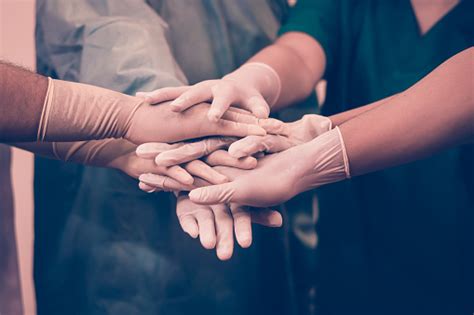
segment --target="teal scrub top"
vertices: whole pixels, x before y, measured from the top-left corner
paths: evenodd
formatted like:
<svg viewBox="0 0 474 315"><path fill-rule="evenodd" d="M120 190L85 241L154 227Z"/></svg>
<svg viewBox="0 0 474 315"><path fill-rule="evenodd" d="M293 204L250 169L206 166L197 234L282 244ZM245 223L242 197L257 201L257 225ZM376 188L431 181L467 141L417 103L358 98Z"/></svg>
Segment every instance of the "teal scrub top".
<svg viewBox="0 0 474 315"><path fill-rule="evenodd" d="M317 228L319 239L317 277L317 306L321 314L472 314L474 310L474 146L467 145L444 151L427 159L319 188L320 216ZM322 110L326 116L361 106L405 90L453 55L474 45L474 1L462 1L448 13L424 35L420 35L416 18L409 0L388 1L366 0L351 1L335 0L298 0L280 34L288 32L304 32L315 38L323 46L327 59L327 67L324 75L328 82L326 102ZM410 137L409 129L399 137Z"/></svg>

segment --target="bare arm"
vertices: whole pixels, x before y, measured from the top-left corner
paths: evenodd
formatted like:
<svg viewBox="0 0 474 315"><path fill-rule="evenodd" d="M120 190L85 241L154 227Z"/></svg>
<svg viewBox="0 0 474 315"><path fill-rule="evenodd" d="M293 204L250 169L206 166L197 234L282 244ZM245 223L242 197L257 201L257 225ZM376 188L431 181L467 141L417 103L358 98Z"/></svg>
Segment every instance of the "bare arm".
<svg viewBox="0 0 474 315"><path fill-rule="evenodd" d="M275 43L267 47L251 58L248 62L262 62L272 67L277 73L281 81L281 89L280 96L272 107L272 110L277 110L295 103L304 99L312 93L317 83L322 77L324 73L326 65L326 57L324 51L319 43L313 38L306 34L298 32L290 32L279 37Z"/></svg>
<svg viewBox="0 0 474 315"><path fill-rule="evenodd" d="M342 124L340 128L346 147L350 163L351 175L355 176L418 159L455 145L473 141L474 135L474 92L473 71L474 48L469 48L449 59L412 87L387 102L383 106L377 107Z"/></svg>
<svg viewBox="0 0 474 315"><path fill-rule="evenodd" d="M29 141L36 140L36 136L46 93L48 85L48 80L44 77L19 67L0 61L0 138L4 138L5 136L15 134L15 141Z"/></svg>
<svg viewBox="0 0 474 315"><path fill-rule="evenodd" d="M380 100L367 105L363 106L336 114L329 117L332 122L333 127L334 126L338 126L347 121L354 118L383 104L391 100L399 94L395 94L395 95L390 96Z"/></svg>

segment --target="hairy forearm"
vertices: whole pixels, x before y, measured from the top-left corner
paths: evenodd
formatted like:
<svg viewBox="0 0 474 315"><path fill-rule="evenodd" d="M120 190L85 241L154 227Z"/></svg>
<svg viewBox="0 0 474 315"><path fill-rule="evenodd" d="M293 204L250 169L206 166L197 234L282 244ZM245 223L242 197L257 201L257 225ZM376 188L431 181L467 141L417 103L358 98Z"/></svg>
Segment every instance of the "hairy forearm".
<svg viewBox="0 0 474 315"><path fill-rule="evenodd" d="M0 61L0 140L7 140L6 137L14 135L15 138L10 137L9 140L22 141L29 141L36 140L37 132L43 106L48 84L47 78L39 75L17 66L4 62Z"/></svg>
<svg viewBox="0 0 474 315"><path fill-rule="evenodd" d="M272 107L272 111L288 106L304 99L314 91L316 83L323 77L326 61L325 54L319 43L307 34L293 32L286 34L281 37L273 44L262 50L249 60L249 62L260 62L270 65L278 74L281 81L281 90L280 95L277 101Z"/></svg>
<svg viewBox="0 0 474 315"><path fill-rule="evenodd" d="M456 55L441 65L427 76L412 87L380 106L343 123L340 127L345 143L350 164L351 172L353 176L408 162L428 156L440 150L459 144L473 141L474 135L474 111L472 65L474 48L470 48Z"/></svg>

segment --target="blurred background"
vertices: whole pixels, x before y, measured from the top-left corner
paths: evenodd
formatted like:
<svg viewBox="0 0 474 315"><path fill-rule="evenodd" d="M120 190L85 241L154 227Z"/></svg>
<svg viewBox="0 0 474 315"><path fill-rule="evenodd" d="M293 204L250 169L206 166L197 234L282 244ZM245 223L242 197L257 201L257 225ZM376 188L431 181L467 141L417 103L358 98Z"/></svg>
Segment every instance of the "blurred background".
<svg viewBox="0 0 474 315"><path fill-rule="evenodd" d="M14 199L16 234L18 253L23 301L25 314L30 315L36 314L33 282L32 275L33 237L33 155L18 149L12 149L12 160L11 171L14 193ZM35 54L34 37L35 15L35 0L0 0L0 59L9 61L31 69L35 69Z"/></svg>

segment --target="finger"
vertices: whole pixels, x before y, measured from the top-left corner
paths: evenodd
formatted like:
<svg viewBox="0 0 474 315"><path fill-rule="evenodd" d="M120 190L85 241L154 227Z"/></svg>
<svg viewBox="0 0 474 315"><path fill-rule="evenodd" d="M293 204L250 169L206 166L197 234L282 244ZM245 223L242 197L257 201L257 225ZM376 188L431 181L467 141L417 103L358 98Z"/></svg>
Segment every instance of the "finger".
<svg viewBox="0 0 474 315"><path fill-rule="evenodd" d="M158 154L181 147L184 143L177 143L173 144L163 143L157 143L149 142L151 143L146 143L142 144L137 147L136 152L137 156L147 159L154 159Z"/></svg>
<svg viewBox="0 0 474 315"><path fill-rule="evenodd" d="M169 177L161 175L148 173L140 175L139 180L150 186L158 188L165 191L188 191L194 187L190 185L184 185L173 179Z"/></svg>
<svg viewBox="0 0 474 315"><path fill-rule="evenodd" d="M235 235L238 243L242 248L247 248L251 246L252 240L251 215L247 208L233 203L231 203L230 207L233 219Z"/></svg>
<svg viewBox="0 0 474 315"><path fill-rule="evenodd" d="M157 187L151 186L145 183L140 181L139 184L139 188L143 191L148 193L152 193L158 191Z"/></svg>
<svg viewBox="0 0 474 315"><path fill-rule="evenodd" d="M215 248L217 240L215 227L214 216L211 208L207 206L195 205L200 208L195 210L195 217L198 223L199 229L199 233L200 241L203 247L207 249L211 249Z"/></svg>
<svg viewBox="0 0 474 315"><path fill-rule="evenodd" d="M279 120L271 118L266 118L268 119L260 119L259 121L259 125L269 134L288 136L290 136L290 130L289 125Z"/></svg>
<svg viewBox="0 0 474 315"><path fill-rule="evenodd" d="M190 199L194 202L200 204L206 204L208 205L222 203L239 202L234 196L236 193L236 188L234 182L224 184L197 188L192 190L189 194Z"/></svg>
<svg viewBox="0 0 474 315"><path fill-rule="evenodd" d="M222 82L213 86L212 86L211 90L213 95L213 99L210 108L208 112L208 116L209 120L213 122L217 122L228 109L232 103L236 102L236 93L235 89L233 85L226 82Z"/></svg>
<svg viewBox="0 0 474 315"><path fill-rule="evenodd" d="M216 250L218 258L222 260L226 260L230 259L233 253L234 242L233 237L233 222L232 218L230 214L230 209L224 204L220 204L216 205L212 205L211 207L214 213L216 230L217 238L216 246Z"/></svg>
<svg viewBox="0 0 474 315"><path fill-rule="evenodd" d="M194 179L191 174L181 167L181 166L176 165L170 167L166 170L165 175L166 175L185 185L192 185L194 181Z"/></svg>
<svg viewBox="0 0 474 315"><path fill-rule="evenodd" d="M176 99L178 97L185 92L191 88L190 86L182 86L178 87L167 87L163 88L150 92L137 92L135 96L143 98L150 104L155 104Z"/></svg>
<svg viewBox="0 0 474 315"><path fill-rule="evenodd" d="M205 187L213 185L212 184L205 180L199 177L196 177L194 178L193 189L201 187Z"/></svg>
<svg viewBox="0 0 474 315"><path fill-rule="evenodd" d="M270 107L264 98L259 93L258 95L254 95L245 100L241 103L242 108L247 109L252 113L258 118L268 118L270 113Z"/></svg>
<svg viewBox="0 0 474 315"><path fill-rule="evenodd" d="M267 148L264 141L264 137L260 136L249 136L235 142L229 147L228 151L231 156L235 158L239 158L251 156L256 153L260 152L264 152Z"/></svg>
<svg viewBox="0 0 474 315"><path fill-rule="evenodd" d="M249 170L250 169L254 169L257 165L257 161L254 157L250 156L245 157L241 158L237 158L230 155L228 151L222 150L217 150L207 156L204 160L208 165L213 166L226 166Z"/></svg>
<svg viewBox="0 0 474 315"><path fill-rule="evenodd" d="M255 117L250 111L240 108L232 106L226 111L229 112L235 112L249 116Z"/></svg>
<svg viewBox="0 0 474 315"><path fill-rule="evenodd" d="M195 160L188 163L184 166L187 172L193 175L201 178L212 184L220 184L225 183L229 181L227 177L221 174L202 161L200 160Z"/></svg>
<svg viewBox="0 0 474 315"><path fill-rule="evenodd" d="M199 229L198 224L195 217L187 214L180 217L178 217L179 222L181 227L185 233L186 233L193 238L197 238L199 234Z"/></svg>
<svg viewBox="0 0 474 315"><path fill-rule="evenodd" d="M213 135L232 136L243 137L251 135L257 135L261 136L266 135L266 131L262 128L260 126L242 123L225 120L222 119L215 123L211 127L210 134Z"/></svg>
<svg viewBox="0 0 474 315"><path fill-rule="evenodd" d="M280 152L288 149L295 145L286 137L275 135L267 135L262 137L250 136L237 141L232 144L229 148L229 153L233 156L239 158L245 156L251 156L259 152L274 153Z"/></svg>
<svg viewBox="0 0 474 315"><path fill-rule="evenodd" d="M162 166L167 166L176 165L195 160L211 153L216 150L222 148L226 148L233 140L232 138L222 137L218 137L214 138L205 139L200 141L189 143L184 144L177 148L162 153L156 156L155 161L156 164Z"/></svg>
<svg viewBox="0 0 474 315"><path fill-rule="evenodd" d="M188 233L192 238L196 238L199 234L198 225L196 219L192 213L193 207L196 205L191 202L186 194L179 194L177 200L176 209L176 213L180 224L184 232Z"/></svg>
<svg viewBox="0 0 474 315"><path fill-rule="evenodd" d="M281 227L283 223L283 219L281 214L277 211L266 209L258 209L250 212L251 216L251 219L252 223L258 224L269 227Z"/></svg>
<svg viewBox="0 0 474 315"><path fill-rule="evenodd" d="M229 108L229 110L225 112L222 116L222 120L223 119L231 121L244 123L249 124L259 125L259 119L253 115L249 112L245 111L245 113L239 111L235 111L235 108Z"/></svg>
<svg viewBox="0 0 474 315"><path fill-rule="evenodd" d="M212 83L209 81L204 81L193 86L188 90L182 94L172 102L170 104L173 111L177 112L181 112L195 105L209 100L212 98L212 94L210 86Z"/></svg>

